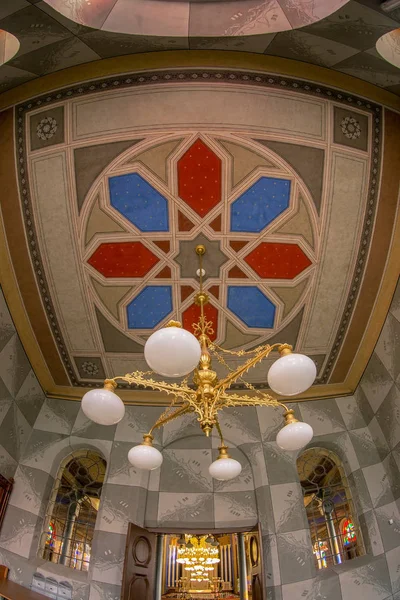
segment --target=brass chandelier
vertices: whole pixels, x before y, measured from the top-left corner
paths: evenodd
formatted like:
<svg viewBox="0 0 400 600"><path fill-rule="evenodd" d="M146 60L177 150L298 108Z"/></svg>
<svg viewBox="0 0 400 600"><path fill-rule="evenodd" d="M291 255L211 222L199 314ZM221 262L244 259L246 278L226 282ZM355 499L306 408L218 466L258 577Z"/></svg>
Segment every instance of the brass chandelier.
<svg viewBox="0 0 400 600"><path fill-rule="evenodd" d="M210 580L209 576L210 572L214 571L214 565L220 563L219 552L219 544L216 539L205 536L188 536L190 539L180 538L178 541L178 557L176 561L184 566L185 570L190 573L190 580L199 582Z"/></svg>
<svg viewBox="0 0 400 600"><path fill-rule="evenodd" d="M198 245L195 249L199 264L199 290L193 299L200 309L199 321L193 324L193 334L183 329L179 322L172 321L151 335L145 345L145 358L152 371L137 371L105 380L103 389L95 389L86 393L82 400L82 409L86 416L95 422L104 425L116 424L123 418L125 411L124 403L115 392L119 382L138 385L171 395L171 402L150 430L143 437L143 443L129 450L128 459L135 467L150 470L160 467L163 455L153 446L153 431L187 413L194 413L206 437L215 426L220 436L219 457L210 467L210 474L217 479L226 480L237 476L241 470L241 463L229 457L218 420L218 413L226 407L243 406L258 406L279 407L283 408L284 426L277 435L277 444L285 450L298 450L312 440L313 430L308 424L297 421L293 412L282 402L269 394L257 391L252 384L245 381L242 376L276 350L281 357L270 367L268 374L268 386L279 395L294 396L307 390L316 378L316 366L309 357L294 353L290 345L283 343L261 345L253 350L230 351L222 348L210 339L214 332L212 321L207 320L204 309L210 299L203 288L203 257L206 251L205 245ZM225 378L219 379L212 367L212 356L229 371ZM236 381L241 381L250 390L248 396L228 391ZM226 355L246 358L237 369L231 369L225 359ZM169 383L152 379L154 373L173 378L185 377L180 383ZM188 377L192 371L193 377L191 386Z"/></svg>

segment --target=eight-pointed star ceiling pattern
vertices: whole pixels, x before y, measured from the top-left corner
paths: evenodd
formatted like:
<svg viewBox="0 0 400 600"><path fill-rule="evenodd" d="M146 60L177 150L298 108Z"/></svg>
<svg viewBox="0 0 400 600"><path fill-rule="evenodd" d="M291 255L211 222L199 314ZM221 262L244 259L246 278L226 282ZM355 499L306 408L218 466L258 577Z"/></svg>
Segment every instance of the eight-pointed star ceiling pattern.
<svg viewBox="0 0 400 600"><path fill-rule="evenodd" d="M200 311L193 303L182 311L180 304L185 298L187 286L195 287L197 267L194 249L197 244L204 244L207 249L204 262L205 280L210 283L213 300L206 310L215 322L212 338L222 341L220 332L226 329L225 320L234 317L240 326L260 332L277 328L280 321L279 306L269 291L276 281L291 282L306 274L311 276L315 262L314 243L304 244L301 239L287 242L268 234L276 221L293 211L302 204L309 228L313 231L312 218L313 209L301 193L292 175L270 159L262 171L257 172L257 154L250 149L246 150L255 166L252 178L252 162L244 180L230 191L221 183L228 180L232 166L227 155L227 146L234 154L235 144L226 140L211 138L209 142L192 134L189 139L177 141L175 158L165 156L171 176L167 188L152 178L146 168L153 149L147 149L147 159L141 160L143 167L133 167L134 158L128 160L126 166L118 164L117 175L110 173L92 194L92 204L97 208L102 185L109 197L103 199L105 212L110 206L120 215L133 241L122 241L118 231L111 241L109 232L105 243L98 234L98 244L89 248L87 262L96 272L88 271L91 282L100 275L110 282L124 279L135 282L134 292L120 305L120 327L124 330L125 326L140 337L180 311L184 327L190 330ZM154 245L154 234L164 234L167 243L172 239L178 252L174 258L167 251L157 256ZM188 233L196 227L194 216L213 232L214 240L202 234L187 239ZM156 152L165 152L165 144L155 140ZM235 252L232 247L242 237L241 253ZM87 211L89 224L93 217L89 200ZM179 202L173 199L173 189L178 192ZM297 303L293 301L291 311L296 311ZM168 284L160 285L164 280L173 280ZM170 150L169 140L166 150Z"/></svg>
<svg viewBox="0 0 400 600"><path fill-rule="evenodd" d="M396 169L399 151L394 139L399 118L383 107L334 89L322 88L300 80L276 78L249 71L185 70L134 74L89 83L29 100L17 108L16 131L21 212L13 195L5 197L3 216L20 293L39 347L31 350L44 361L38 373L49 393L78 396L80 386L101 385L102 378L146 367L142 350L150 333L174 317L190 330L200 311L192 299L198 285L195 245L205 243L205 286L210 298L205 314L214 322L213 340L227 349L246 350L266 342L287 342L314 358L318 368L317 395L351 391L348 381L380 288L385 257L389 257L394 214L391 170ZM266 365L260 365L247 375L255 387L266 387ZM29 243L21 248L21 216ZM382 175L380 169L382 152L388 155ZM239 359L231 357L228 364L234 367ZM7 146L2 154L11 156Z"/></svg>

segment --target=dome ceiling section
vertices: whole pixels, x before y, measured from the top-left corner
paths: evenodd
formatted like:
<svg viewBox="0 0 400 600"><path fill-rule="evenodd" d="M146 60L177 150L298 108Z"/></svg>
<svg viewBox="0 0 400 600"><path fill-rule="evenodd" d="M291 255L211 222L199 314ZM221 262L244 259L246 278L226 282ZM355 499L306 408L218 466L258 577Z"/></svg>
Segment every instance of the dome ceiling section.
<svg viewBox="0 0 400 600"><path fill-rule="evenodd" d="M96 2L85 0L76 0L70 3L63 0L44 0L44 2L67 18L81 25L110 32L138 35L183 37L192 36L238 36L274 33L300 28L320 21L346 5L349 0L298 0L294 3L290 0L265 0L261 2L254 0L209 1L165 0L100 0Z"/></svg>
<svg viewBox="0 0 400 600"><path fill-rule="evenodd" d="M175 50L225 50L279 57L328 68L377 85L395 94L400 94L400 70L377 53L376 43L383 35L400 27L400 10L387 14L380 10L378 0L374 3L351 0L342 3L339 9L319 20L321 13L316 10L317 3L312 0L288 0L280 3L285 15L286 30L254 35L260 30L277 29L285 20L275 18L271 1L254 5L250 13L243 11L239 0L227 3L215 1L191 2L188 21L188 5L182 21L174 20L173 27L184 31L184 36L131 34L106 31L104 25L116 2L70 0L60 3L60 10L69 10L73 21L44 1L28 4L24 0L25 8L20 9L20 2L7 2L0 10L0 28L16 36L21 45L17 54L0 67L0 93L35 78L89 62L132 54L153 52L152 63L159 65L157 52ZM298 74L311 79L319 77L314 70L298 63ZM173 13L172 3L167 0L157 0L160 14ZM80 25L96 7L98 13L92 28ZM146 31L156 25L164 29L170 25L164 20L162 25L146 18ZM93 76L103 76L104 69L97 63L93 68ZM177 0L175 5L180 12L186 0ZM210 10L219 10L215 18L210 17ZM65 84L72 74L65 72ZM272 58L271 64L279 64L279 59ZM286 72L287 64L282 62L282 72ZM396 99L388 100L392 107ZM145 0L154 5L154 0Z"/></svg>

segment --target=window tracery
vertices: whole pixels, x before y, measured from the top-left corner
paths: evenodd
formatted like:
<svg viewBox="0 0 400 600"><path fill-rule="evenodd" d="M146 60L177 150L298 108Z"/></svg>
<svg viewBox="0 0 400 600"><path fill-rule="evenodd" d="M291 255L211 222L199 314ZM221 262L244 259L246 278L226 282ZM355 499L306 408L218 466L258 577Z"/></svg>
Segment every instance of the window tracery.
<svg viewBox="0 0 400 600"><path fill-rule="evenodd" d="M106 462L100 454L91 450L79 450L70 454L61 464L54 485L45 520L46 525L42 537L40 555L50 562L61 564L77 570L88 571L90 561L92 542L95 526L106 469Z"/></svg>
<svg viewBox="0 0 400 600"><path fill-rule="evenodd" d="M309 448L302 452L297 461L297 468L303 493L304 504L310 529L315 562L318 569L330 567L364 554L364 550L351 496L347 481L341 461L334 453L322 448Z"/></svg>

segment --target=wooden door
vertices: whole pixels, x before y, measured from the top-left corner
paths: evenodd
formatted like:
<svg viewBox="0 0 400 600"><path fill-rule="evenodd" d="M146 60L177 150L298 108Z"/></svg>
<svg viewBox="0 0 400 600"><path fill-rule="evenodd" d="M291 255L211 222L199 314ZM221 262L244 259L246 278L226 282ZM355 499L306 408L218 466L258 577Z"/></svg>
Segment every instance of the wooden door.
<svg viewBox="0 0 400 600"><path fill-rule="evenodd" d="M128 529L124 567L121 600L153 600L155 583L156 545L156 534L150 532L130 522Z"/></svg>
<svg viewBox="0 0 400 600"><path fill-rule="evenodd" d="M263 563L262 540L260 527L258 525L258 529L249 534L249 547L248 545L250 573L251 579L252 600L266 600L266 593L265 589L266 583L264 582L263 571Z"/></svg>
<svg viewBox="0 0 400 600"><path fill-rule="evenodd" d="M2 524L10 496L12 489L14 481L11 477L10 481L1 475L0 476L0 530Z"/></svg>

